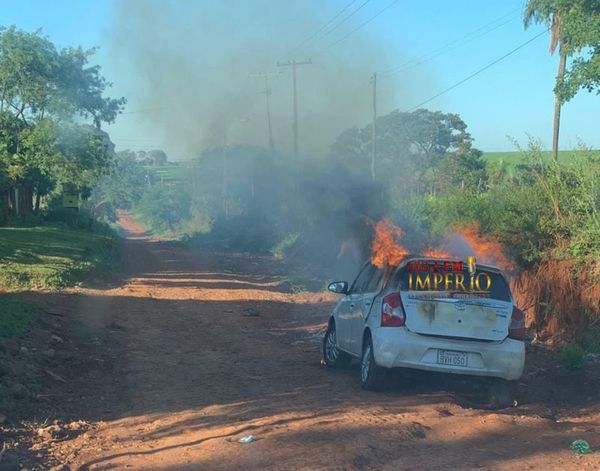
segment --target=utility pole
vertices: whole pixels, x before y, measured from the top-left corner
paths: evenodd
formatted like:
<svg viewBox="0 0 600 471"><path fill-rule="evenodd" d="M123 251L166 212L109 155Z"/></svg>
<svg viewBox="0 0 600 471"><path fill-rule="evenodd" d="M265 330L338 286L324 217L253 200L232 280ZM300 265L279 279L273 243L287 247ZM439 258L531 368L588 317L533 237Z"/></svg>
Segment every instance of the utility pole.
<svg viewBox="0 0 600 471"><path fill-rule="evenodd" d="M270 99L269 99L271 92L269 88L268 81L268 77L266 73L264 74L265 88L264 92L266 100L267 121L268 127L268 137L269 147L272 153L274 152L274 145L272 133L271 119L270 106Z"/></svg>
<svg viewBox="0 0 600 471"><path fill-rule="evenodd" d="M376 174L375 170L376 166L376 129L377 107L377 75L375 71L372 76L372 80L371 80L373 87L373 112L372 133L371 166L371 177L372 181L375 181Z"/></svg>
<svg viewBox="0 0 600 471"><path fill-rule="evenodd" d="M267 129L268 131L268 141L269 147L272 153L275 151L274 144L272 133L271 115L270 106L270 100L271 90L268 83L268 75L276 75L265 72L261 72L259 73L250 75L262 77L264 78L264 85L265 87L262 93L265 94L266 102Z"/></svg>
<svg viewBox="0 0 600 471"><path fill-rule="evenodd" d="M309 60L299 62L294 60L283 63L277 62L277 66L282 67L292 67L293 81L293 123L294 145L294 160L297 161L298 159L298 127L297 104L297 81L296 72L297 66L304 65L312 64L312 62L309 58Z"/></svg>
<svg viewBox="0 0 600 471"><path fill-rule="evenodd" d="M224 139L222 154L222 176L221 195L223 206L223 214L225 219L229 219L228 191L227 183L228 175L228 167L227 162L228 154L227 156L228 146L228 139L227 134Z"/></svg>

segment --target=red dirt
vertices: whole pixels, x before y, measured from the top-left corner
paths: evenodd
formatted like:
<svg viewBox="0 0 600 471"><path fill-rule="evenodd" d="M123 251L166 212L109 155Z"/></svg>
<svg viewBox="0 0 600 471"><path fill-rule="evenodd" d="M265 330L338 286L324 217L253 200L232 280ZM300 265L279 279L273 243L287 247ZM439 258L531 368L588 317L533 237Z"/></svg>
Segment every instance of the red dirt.
<svg viewBox="0 0 600 471"><path fill-rule="evenodd" d="M84 419L90 426L64 440L39 445L48 463L63 462L75 469L206 470L286 470L513 469L600 469L600 454L577 456L568 449L573 439L586 438L594 448L600 448L600 402L596 383L588 384L588 376L562 377L540 349L532 352L523 382L524 405L493 413L470 402L478 393L478 380L398 373L385 393L362 392L355 368L338 372L320 367L320 335L333 299L321 293L289 293L272 274L273 259L212 253L169 242L153 241L143 238L143 230L123 215L122 225L132 233L123 250L129 273L125 282L112 289L82 289L29 295L49 310L63 314L63 350L86 360L77 368L67 362L57 372L68 381L53 388L53 416L63 420ZM243 445L236 441L251 433L257 440Z"/></svg>

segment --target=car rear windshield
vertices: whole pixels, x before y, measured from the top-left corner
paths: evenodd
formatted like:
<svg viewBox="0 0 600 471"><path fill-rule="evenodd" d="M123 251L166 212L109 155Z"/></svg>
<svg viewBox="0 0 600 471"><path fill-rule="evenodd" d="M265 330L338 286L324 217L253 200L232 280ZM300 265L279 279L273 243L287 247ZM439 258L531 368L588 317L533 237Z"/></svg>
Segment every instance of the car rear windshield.
<svg viewBox="0 0 600 471"><path fill-rule="evenodd" d="M429 261L418 260L409 262L397 270L392 279L392 286L398 287L401 291L412 293L419 297L485 298L511 302L512 300L508 283L501 273L476 267L474 274L469 273L467 264L445 263L438 261Z"/></svg>

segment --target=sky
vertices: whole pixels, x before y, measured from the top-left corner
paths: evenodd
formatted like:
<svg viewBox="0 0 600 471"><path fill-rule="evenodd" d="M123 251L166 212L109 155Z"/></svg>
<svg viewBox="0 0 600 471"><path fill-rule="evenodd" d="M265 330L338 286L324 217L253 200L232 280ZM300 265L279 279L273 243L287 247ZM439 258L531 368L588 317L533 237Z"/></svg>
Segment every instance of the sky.
<svg viewBox="0 0 600 471"><path fill-rule="evenodd" d="M381 50L368 65L371 70L352 69L352 73L361 75L354 86L358 105L365 109L354 124L360 126L367 125L371 111L367 105L372 93L369 77L376 71L378 76L378 114L384 114L395 109L408 110L462 80L543 31L545 26L535 24L525 31L521 18L523 0L457 0L450 2L439 0L370 0L349 19L323 39L319 29L348 4L350 0L305 1L271 0L275 2L295 3L289 18L289 35L278 33L274 41L280 54L273 57L272 64L262 63L276 72L276 60L311 58L315 66L333 63L341 57L350 65L353 55L365 41L370 41ZM93 60L101 66L103 73L114 85L109 94L129 98L126 110L108 130L118 149L130 148L136 150L164 147L174 160L186 157L184 148L173 146L171 134L161 132L161 124L149 121L148 99L143 97L145 77L135 66L136 59L130 49L121 46L127 39L127 18L123 12L129 0L2 0L2 25L12 24L29 31L39 29L60 47L75 45L99 48ZM547 149L551 144L553 100L552 90L558 59L548 54L549 35L545 33L512 55L459 86L424 105L430 109L459 114L467 124L477 147L485 151L515 150L512 138L525 145L529 136L539 139ZM561 129L561 149L573 149L580 143L600 149L600 122L597 118L600 96L583 91L563 107ZM269 29L281 23L281 16L270 18L264 12L253 16L251 9L245 8L238 17L231 15L224 33L241 41L269 33ZM169 0L165 4L173 18L185 16L191 4L208 18L214 13L225 14L220 1ZM155 38L142 38L151 48L154 41L167 41L172 31L165 27ZM125 13L133 20L144 14L139 1ZM284 93L290 82L282 82L280 96L273 95L271 100L291 101ZM363 4L365 0L356 0L338 19ZM303 15L312 19L304 27L295 29L293 24L303 22ZM345 69L339 68L339 80L344 80ZM315 69L303 69L302 74L311 74ZM115 26L118 22L121 29L116 33ZM289 79L275 76L273 80ZM254 0L246 0L247 7Z"/></svg>

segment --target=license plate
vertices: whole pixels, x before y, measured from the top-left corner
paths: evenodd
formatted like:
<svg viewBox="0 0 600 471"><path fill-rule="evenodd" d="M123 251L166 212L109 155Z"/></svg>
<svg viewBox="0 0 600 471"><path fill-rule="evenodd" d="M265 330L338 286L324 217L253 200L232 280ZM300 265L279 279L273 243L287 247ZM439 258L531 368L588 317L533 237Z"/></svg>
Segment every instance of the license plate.
<svg viewBox="0 0 600 471"><path fill-rule="evenodd" d="M460 366L464 367L468 366L468 353L466 352L451 351L445 350L438 350L437 355L437 362L438 364L454 366Z"/></svg>

